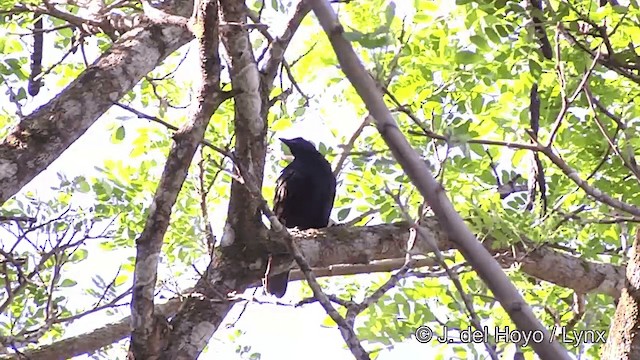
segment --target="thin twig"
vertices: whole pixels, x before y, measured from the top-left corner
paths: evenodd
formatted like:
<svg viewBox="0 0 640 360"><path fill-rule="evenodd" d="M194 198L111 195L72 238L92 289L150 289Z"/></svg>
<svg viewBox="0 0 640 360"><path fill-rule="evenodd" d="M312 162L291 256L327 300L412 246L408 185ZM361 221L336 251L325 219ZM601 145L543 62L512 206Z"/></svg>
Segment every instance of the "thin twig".
<svg viewBox="0 0 640 360"><path fill-rule="evenodd" d="M600 57L601 48L599 46L597 50L591 65L584 74L578 86L570 97L567 97L566 90L566 80L563 63L560 57L560 45L559 36L560 30L558 30L556 34L557 49L556 50L557 65L561 86L561 99L562 103L560 111L557 117L547 145L548 148L552 145L555 137L570 106L583 90Z"/></svg>
<svg viewBox="0 0 640 360"><path fill-rule="evenodd" d="M130 112L134 114L139 118L149 120L157 123L162 125L168 129L174 131L174 132L179 130L179 128L157 117L150 115L146 114L127 105L118 102L113 104ZM205 139L201 141L201 145L202 144L229 158L232 158L229 152L213 144ZM231 94L227 93L227 98L231 98Z"/></svg>
<svg viewBox="0 0 640 360"><path fill-rule="evenodd" d="M636 179L640 180L640 172L635 163L627 160L621 153L617 146L614 142L611 136L608 134L604 124L601 120L596 109L596 107L593 96L588 87L586 87L585 90L587 101L593 113L594 119L598 128L607 141L610 148L620 159L624 165L624 166L628 168L636 178Z"/></svg>
<svg viewBox="0 0 640 360"><path fill-rule="evenodd" d="M365 127L371 123L372 119L370 115L367 115L363 120L360 125L352 135L348 141L342 148L342 152L340 157L337 162L333 172L333 176L337 178L340 173L349 154L353 148L357 139L362 133Z"/></svg>
<svg viewBox="0 0 640 360"><path fill-rule="evenodd" d="M557 166L562 170L564 174L577 184L585 192L597 200L614 208L618 209L636 216L640 216L640 208L634 206L613 198L607 195L602 191L588 184L587 181L583 180L575 169L571 168L564 160L554 153L552 149L544 146L538 142L539 150L543 153Z"/></svg>

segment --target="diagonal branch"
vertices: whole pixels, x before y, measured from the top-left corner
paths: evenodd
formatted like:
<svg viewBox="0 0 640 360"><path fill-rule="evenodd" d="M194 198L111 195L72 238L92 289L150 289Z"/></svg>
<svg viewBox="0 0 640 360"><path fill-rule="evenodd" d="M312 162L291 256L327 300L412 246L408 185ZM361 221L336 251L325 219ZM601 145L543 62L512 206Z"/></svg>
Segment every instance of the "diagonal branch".
<svg viewBox="0 0 640 360"><path fill-rule="evenodd" d="M85 354L90 354L102 348L113 344L127 337L130 333L131 316L128 316L116 322L107 324L89 332L73 337L65 339L33 349L23 350L20 356L16 354L8 355L0 355L0 360L20 360L24 359L35 360L68 359ZM182 301L178 297L156 306L155 312L165 317L172 317L178 310Z"/></svg>
<svg viewBox="0 0 640 360"><path fill-rule="evenodd" d="M476 271L492 291L512 320L520 330L529 332L538 331L544 334L544 342L531 345L541 358L569 359L567 352L549 333L536 318L533 312L496 262L470 231L445 194L441 186L437 183L426 164L412 148L400 130L383 100L382 95L356 55L351 45L343 36L344 31L335 13L327 1L320 0L312 0L312 8L328 37L337 56L341 68L360 96L376 121L379 132L404 170L442 223L449 236Z"/></svg>
<svg viewBox="0 0 640 360"><path fill-rule="evenodd" d="M336 178L337 178L341 171L343 167L346 160L354 146L356 141L363 131L365 127L371 123L372 119L370 115L367 115L364 119L360 125L352 135L346 144L342 148L342 152L340 157L334 168L333 173Z"/></svg>
<svg viewBox="0 0 640 360"><path fill-rule="evenodd" d="M172 208L187 175L188 170L198 145L203 141L206 128L214 112L226 98L219 88L221 66L218 51L218 21L216 0L200 1L195 18L195 35L199 42L199 53L201 82L196 94L197 102L193 103L190 113L191 121L184 125L174 136L174 143L169 153L166 164L151 205L144 230L136 242L137 251L134 275L134 287L131 306L132 322L131 352L135 359L157 359L166 345L166 331L157 328L165 324L154 315L154 293L157 276L157 268L164 235L168 227Z"/></svg>
<svg viewBox="0 0 640 360"><path fill-rule="evenodd" d="M591 50L590 47L577 40L576 37L561 24L558 24L558 28L571 45L579 48L590 56L596 61L607 68L636 83L636 84L640 84L640 77L632 72L619 66L615 61L615 54L611 54L607 57L599 56L599 52Z"/></svg>
<svg viewBox="0 0 640 360"><path fill-rule="evenodd" d="M151 25L128 32L63 91L49 102L21 120L0 145L0 205L19 191L19 190L53 162L120 98L134 87L138 81L169 55L192 38L191 34L184 29L176 26L166 26ZM190 1L182 0L175 5L182 10L190 12L191 5Z"/></svg>
<svg viewBox="0 0 640 360"><path fill-rule="evenodd" d="M640 171L634 161L627 160L627 159L621 152L612 136L609 135L606 128L597 111L593 95L590 90L588 86L585 89L585 93L589 106L592 110L594 119L598 128L607 142L610 148L620 159L624 165L626 167L632 172L636 179L640 180Z"/></svg>
<svg viewBox="0 0 640 360"><path fill-rule="evenodd" d="M582 179L577 171L569 166L566 162L549 147L547 147L538 142L539 151L541 152L567 176L587 194L600 202L615 208L636 216L640 216L640 209L638 207L613 198L605 193L601 190L590 185L586 180Z"/></svg>
<svg viewBox="0 0 640 360"><path fill-rule="evenodd" d="M412 228L422 242L426 243L435 256L437 263L445 272L456 288L462 300L467 311L470 322L475 329L482 332L482 326L480 318L475 310L473 302L470 296L464 289L456 271L453 271L446 262L443 254L439 248L437 242L421 227L416 222L416 226ZM393 194L385 183L386 192L393 197L406 222L413 222L405 207L398 196ZM483 341L485 348L491 359L496 360L498 359L495 342Z"/></svg>
<svg viewBox="0 0 640 360"><path fill-rule="evenodd" d="M556 120L548 142L547 147L551 147L555 137L570 106L584 89L591 74L597 65L597 61L600 57L600 46L590 67L585 72L582 78L574 92L570 97L567 96L566 91L566 76L565 76L563 63L560 57L560 49L559 40L557 39L558 48L556 56L557 58L557 66L561 85L561 99L562 103L561 108Z"/></svg>
<svg viewBox="0 0 640 360"><path fill-rule="evenodd" d="M302 21L306 16L310 10L310 8L306 0L299 0L299 2L294 13L282 35L281 35L272 41L267 51L267 55L261 70L263 77L263 82L266 86L271 87L279 66L284 60L284 54L288 46L299 27Z"/></svg>

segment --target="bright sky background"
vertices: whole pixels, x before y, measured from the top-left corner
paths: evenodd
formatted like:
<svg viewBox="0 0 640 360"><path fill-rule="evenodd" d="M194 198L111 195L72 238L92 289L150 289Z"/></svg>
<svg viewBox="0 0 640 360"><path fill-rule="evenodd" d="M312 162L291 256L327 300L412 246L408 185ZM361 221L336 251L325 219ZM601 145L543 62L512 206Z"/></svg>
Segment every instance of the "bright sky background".
<svg viewBox="0 0 640 360"><path fill-rule="evenodd" d="M299 308L254 303L249 305L234 329L227 329L223 323L210 342L207 351L201 355L201 359L217 358L236 359L235 346L228 337L239 328L245 332L239 343L252 346L251 352L260 352L263 359L298 359L302 357L324 359L352 359L337 329L321 327L326 315L318 303ZM121 124L117 117L131 115L121 109L112 109L100 119L56 161L24 188L22 192L31 190L43 197L54 196L49 187L59 184L57 172L64 173L70 180L81 174L87 178L99 175L93 166L101 166L106 159L126 159L131 149L132 136L128 136L122 143L113 144L110 140L112 126ZM276 135L285 138L301 136L317 143L321 141L330 146L338 145L328 128L339 128L341 133L349 137L362 121L352 108L337 107L331 102L332 96L316 90L314 95L319 101L318 110L308 109L304 120ZM106 258L94 244L88 244L89 259L71 269L79 284L78 290L91 281L90 276L98 271L104 279L112 279L121 263L112 257L120 256L124 259L135 254L135 248L122 249ZM411 339L389 351L382 351L377 359L431 359L434 355L432 345L421 344ZM119 316L108 317L101 313L91 315L72 324L67 331L68 337L83 333L103 323L114 321L129 313L128 305ZM29 113L53 97L61 89L47 81L48 89L43 88L35 99L30 99L25 111ZM227 209L225 204L218 207L212 215L214 230L220 236ZM300 282L290 283L284 302L294 303L300 300ZM190 57L179 72L179 76L186 78L193 75L196 51L190 51ZM280 34L288 16L279 15L279 20L266 19L264 23L273 24L269 30L273 34ZM149 122L132 118L124 122L128 134L134 134L137 127L149 126ZM398 1L397 13L411 16L412 2ZM75 207L92 204L92 199L79 195L71 202ZM225 323L235 321L243 304L238 304L225 319ZM93 303L94 299L79 293L72 299L79 305L86 301ZM295 40L311 37L310 31L320 31L316 23L317 28L296 34ZM445 1L440 11L446 11L456 4ZM2 107L11 108L5 97L1 97ZM295 52L302 42L294 41L291 50ZM119 351L114 356L124 360L125 354ZM313 93L314 87L308 85L305 90ZM52 48L46 51L50 54L56 51ZM197 264L202 270L207 264ZM379 277L385 275L374 274L370 277ZM76 359L90 358L84 355ZM166 118L171 119L171 111ZM253 289L246 294L252 295ZM261 288L257 294L263 293Z"/></svg>

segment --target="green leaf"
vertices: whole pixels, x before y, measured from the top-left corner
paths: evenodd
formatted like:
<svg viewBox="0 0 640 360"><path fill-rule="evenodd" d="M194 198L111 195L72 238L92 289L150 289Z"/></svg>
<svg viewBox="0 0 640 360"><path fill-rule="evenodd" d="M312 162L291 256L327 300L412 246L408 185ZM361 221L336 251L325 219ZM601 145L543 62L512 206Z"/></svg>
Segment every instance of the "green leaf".
<svg viewBox="0 0 640 360"><path fill-rule="evenodd" d="M79 191L83 193L88 193L91 189L91 188L90 184L86 181L84 177L80 177L78 178L77 179L77 186Z"/></svg>
<svg viewBox="0 0 640 360"><path fill-rule="evenodd" d="M86 249L82 248L80 248L73 252L73 253L70 258L70 261L75 262L79 262L87 258L88 254L88 252Z"/></svg>
<svg viewBox="0 0 640 360"><path fill-rule="evenodd" d="M393 20L395 16L395 10L396 4L392 1L390 1L387 6L385 10L385 23L387 27L390 25Z"/></svg>
<svg viewBox="0 0 640 360"><path fill-rule="evenodd" d="M471 101L471 108L473 112L473 113L478 114L482 112L483 103L483 99L481 94L474 94L474 96Z"/></svg>
<svg viewBox="0 0 640 360"><path fill-rule="evenodd" d="M485 33L487 36L492 42L496 44L500 44L501 43L501 39L499 35L490 27L485 27L487 28L484 28Z"/></svg>
<svg viewBox="0 0 640 360"><path fill-rule="evenodd" d="M529 68L533 77L535 78L539 78L542 72L542 67L538 62L533 59L529 59L528 64L529 62Z"/></svg>
<svg viewBox="0 0 640 360"><path fill-rule="evenodd" d="M119 286L125 283L130 277L128 274L119 274L116 278L114 282L114 286Z"/></svg>
<svg viewBox="0 0 640 360"><path fill-rule="evenodd" d="M342 221L341 222L345 220L349 214L351 210L350 206L349 208L344 208L338 211L337 218L338 216L338 221Z"/></svg>
<svg viewBox="0 0 640 360"><path fill-rule="evenodd" d="M484 37L478 35L474 35L470 37L471 42L476 45L479 49L486 51L491 49L490 45L488 43Z"/></svg>
<svg viewBox="0 0 640 360"><path fill-rule="evenodd" d="M481 55L471 51L465 50L461 51L459 51L455 56L455 62L458 64L472 64L480 61L484 59Z"/></svg>
<svg viewBox="0 0 640 360"><path fill-rule="evenodd" d="M520 166L522 162L524 157L529 154L529 152L525 150L516 150L512 158L512 165L518 167L516 166Z"/></svg>
<svg viewBox="0 0 640 360"><path fill-rule="evenodd" d="M360 32L356 31L346 31L344 32L343 33L343 37L347 40L351 42L356 42L360 40L363 36L364 34Z"/></svg>
<svg viewBox="0 0 640 360"><path fill-rule="evenodd" d="M77 283L76 281L69 279L64 279L60 284L59 286L62 287L71 287L76 285Z"/></svg>
<svg viewBox="0 0 640 360"><path fill-rule="evenodd" d="M366 34L356 41L358 43L364 47L368 49L374 49L382 47L390 44L390 39L387 34L382 34L380 35L371 33L373 34Z"/></svg>
<svg viewBox="0 0 640 360"><path fill-rule="evenodd" d="M337 326L337 325L332 318L328 315L323 319L323 320L320 325L322 327L332 328Z"/></svg>
<svg viewBox="0 0 640 360"><path fill-rule="evenodd" d="M120 125L113 134L111 141L114 143L118 143L122 141L124 139L125 135L125 129L123 125Z"/></svg>

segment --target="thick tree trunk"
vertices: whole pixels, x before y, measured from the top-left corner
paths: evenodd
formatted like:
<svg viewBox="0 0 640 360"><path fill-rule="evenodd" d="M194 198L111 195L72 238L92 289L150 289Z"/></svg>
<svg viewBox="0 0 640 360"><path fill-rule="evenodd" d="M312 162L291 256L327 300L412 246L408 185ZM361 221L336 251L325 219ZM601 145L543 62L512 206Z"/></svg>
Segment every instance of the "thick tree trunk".
<svg viewBox="0 0 640 360"><path fill-rule="evenodd" d="M640 227L636 233L636 237L633 246L631 255L628 262L626 273L626 284L622 291L611 327L607 341L602 351L602 359L607 360L630 360L640 359L640 313Z"/></svg>

